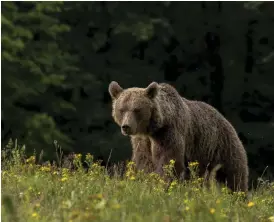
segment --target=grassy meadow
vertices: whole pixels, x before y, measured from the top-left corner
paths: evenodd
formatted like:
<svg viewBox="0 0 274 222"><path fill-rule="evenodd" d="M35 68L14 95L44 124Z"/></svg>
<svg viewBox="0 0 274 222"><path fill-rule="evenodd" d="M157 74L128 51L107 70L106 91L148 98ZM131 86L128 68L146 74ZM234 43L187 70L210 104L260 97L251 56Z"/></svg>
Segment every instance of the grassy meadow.
<svg viewBox="0 0 274 222"><path fill-rule="evenodd" d="M156 174L146 174L142 171L136 172L134 168L134 163L129 162L126 167L126 172L122 178L117 172L109 176L104 167L93 161L93 156L89 154L85 156L78 154L73 156L72 163L75 170L68 170L61 161L56 164L48 164L38 165L38 156L24 157L24 149L15 148L7 154L2 150L2 170L1 174L2 192L1 216L3 222L36 221L48 221L52 222L63 221L67 222L104 221L112 222L119 221L165 222L178 221L186 222L191 221L237 221L241 222L274 221L274 183L266 182L261 182L258 187L250 191L250 197L246 200L243 193L239 192L231 194L226 187L218 187L214 182L207 189L203 184L203 179L195 176L198 164L194 162L189 165L192 173L192 180L180 184L175 180L168 184ZM166 175L172 176L173 160L165 168ZM89 165L88 171L82 167L81 158Z"/></svg>

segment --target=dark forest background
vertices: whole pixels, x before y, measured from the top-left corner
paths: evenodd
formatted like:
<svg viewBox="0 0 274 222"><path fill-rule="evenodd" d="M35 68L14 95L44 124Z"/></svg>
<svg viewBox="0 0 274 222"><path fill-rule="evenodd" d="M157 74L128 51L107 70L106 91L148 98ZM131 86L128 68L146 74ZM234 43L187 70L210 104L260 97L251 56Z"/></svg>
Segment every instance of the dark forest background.
<svg viewBox="0 0 274 222"><path fill-rule="evenodd" d="M126 88L134 86L145 87L152 81L171 83L185 98L205 101L219 110L235 127L248 153L251 178L260 177L267 166L264 176L271 179L274 171L274 16L274 2L269 2L2 2L1 14L2 34L2 57L2 105L1 116L2 132L1 136L2 148L12 139L18 139L19 144L25 144L29 153L44 151L44 160L54 159L56 150L53 141L57 140L66 154L73 152L84 154L90 152L97 158L101 156L106 161L111 154L110 161L115 162L127 159L131 154L129 139L121 135L120 130L111 118L111 101L108 91L108 85L113 79Z"/></svg>

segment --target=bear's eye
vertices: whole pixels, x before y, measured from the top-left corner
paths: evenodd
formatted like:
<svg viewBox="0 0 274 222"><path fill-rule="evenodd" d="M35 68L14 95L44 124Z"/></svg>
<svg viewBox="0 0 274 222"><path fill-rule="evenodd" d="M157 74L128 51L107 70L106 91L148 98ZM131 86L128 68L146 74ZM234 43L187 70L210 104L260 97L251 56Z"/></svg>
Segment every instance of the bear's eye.
<svg viewBox="0 0 274 222"><path fill-rule="evenodd" d="M134 109L133 112L138 113L142 112L141 111L141 109Z"/></svg>
<svg viewBox="0 0 274 222"><path fill-rule="evenodd" d="M119 112L124 113L126 111L124 109L120 109Z"/></svg>

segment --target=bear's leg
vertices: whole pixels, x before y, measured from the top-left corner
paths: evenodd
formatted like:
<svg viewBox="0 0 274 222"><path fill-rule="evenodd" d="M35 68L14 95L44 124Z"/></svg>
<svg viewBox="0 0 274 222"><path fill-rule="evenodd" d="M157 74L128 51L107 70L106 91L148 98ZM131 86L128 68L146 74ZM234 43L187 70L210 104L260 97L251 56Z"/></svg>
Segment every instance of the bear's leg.
<svg viewBox="0 0 274 222"><path fill-rule="evenodd" d="M163 167L170 164L170 160L175 160L174 170L174 177L175 175L178 179L182 179L183 181L185 174L185 167L182 161L177 160L174 155L173 156L171 151L167 151L161 155L158 160L157 163L156 171L154 171L160 175L160 176L164 176L164 171Z"/></svg>
<svg viewBox="0 0 274 222"><path fill-rule="evenodd" d="M151 155L151 150L150 145L151 147L150 140L146 137L138 137L136 136L131 138L132 148L133 148L132 153L132 159L131 159L136 165L137 170L141 170L144 169L146 173L147 172L151 172L155 169L154 168Z"/></svg>
<svg viewBox="0 0 274 222"><path fill-rule="evenodd" d="M152 172L154 168L152 163L151 158L150 158L146 155L144 153L138 152L133 155L132 160L136 165L137 170L145 170L145 172Z"/></svg>
<svg viewBox="0 0 274 222"><path fill-rule="evenodd" d="M162 139L161 143L151 140L151 152L152 160L154 164L155 168L155 173L159 174L160 176L164 176L164 171L163 167L170 164L170 160L174 160L175 162L174 168L175 172L174 172L176 177L180 179L184 179L185 178L181 178L185 176L186 167L184 164L184 159L182 149L180 144L180 149L176 149L172 143L172 145L163 143L164 139Z"/></svg>
<svg viewBox="0 0 274 222"><path fill-rule="evenodd" d="M245 168L239 169L235 169L235 168L226 172L226 181L227 185L231 190L235 192L239 191L246 192L248 191L248 173L246 169Z"/></svg>
<svg viewBox="0 0 274 222"><path fill-rule="evenodd" d="M164 176L164 172L163 167L164 166L168 164L168 158L164 155L160 156L160 157L158 161L156 169L156 173L160 175L160 176Z"/></svg>

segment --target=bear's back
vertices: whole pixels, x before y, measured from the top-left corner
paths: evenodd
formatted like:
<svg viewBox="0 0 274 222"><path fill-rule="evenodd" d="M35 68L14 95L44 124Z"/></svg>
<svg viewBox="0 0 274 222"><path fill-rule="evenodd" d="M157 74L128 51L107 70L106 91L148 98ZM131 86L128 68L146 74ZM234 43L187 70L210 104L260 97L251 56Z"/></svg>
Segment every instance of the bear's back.
<svg viewBox="0 0 274 222"><path fill-rule="evenodd" d="M187 155L200 160L204 160L206 155L210 161L218 157L218 156L229 157L233 151L234 147L243 147L234 128L226 118L212 106L204 102L187 100L184 99L191 111L191 117L192 121L190 130L194 140L193 147L190 151L192 152Z"/></svg>

